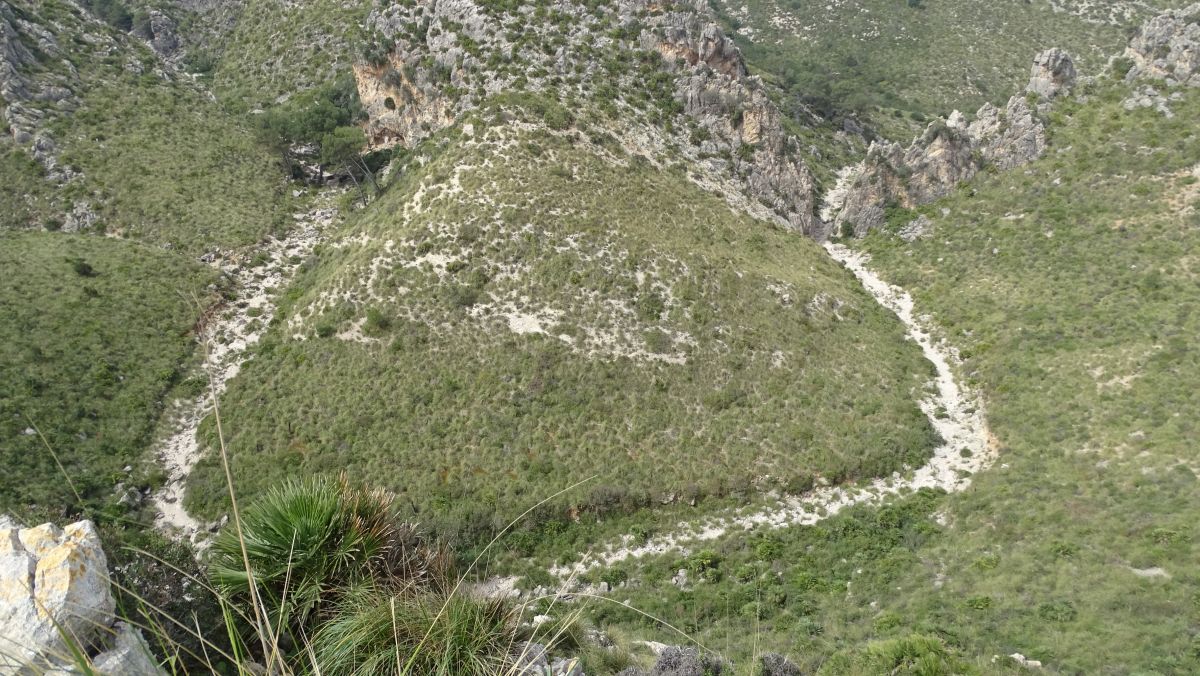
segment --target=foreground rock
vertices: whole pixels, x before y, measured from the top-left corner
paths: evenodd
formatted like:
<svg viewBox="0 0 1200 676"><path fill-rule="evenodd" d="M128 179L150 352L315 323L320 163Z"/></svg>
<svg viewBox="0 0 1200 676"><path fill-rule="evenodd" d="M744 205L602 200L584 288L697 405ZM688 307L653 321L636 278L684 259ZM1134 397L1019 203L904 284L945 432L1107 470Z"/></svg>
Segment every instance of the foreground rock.
<svg viewBox="0 0 1200 676"><path fill-rule="evenodd" d="M0 673L39 674L53 670L63 673L75 673L72 646L77 647L91 657L92 667L96 673L123 676L156 675L162 673L153 663L144 640L136 629L114 619L115 601L110 588L106 558L94 525L89 521L82 521L60 528L50 523L24 530L10 523L0 533Z"/></svg>

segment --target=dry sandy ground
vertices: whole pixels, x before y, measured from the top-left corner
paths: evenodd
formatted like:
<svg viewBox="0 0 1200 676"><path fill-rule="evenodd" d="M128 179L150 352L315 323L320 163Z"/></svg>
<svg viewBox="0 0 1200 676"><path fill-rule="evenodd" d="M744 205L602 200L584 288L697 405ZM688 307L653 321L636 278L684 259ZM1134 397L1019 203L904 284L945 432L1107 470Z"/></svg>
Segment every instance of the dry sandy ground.
<svg viewBox="0 0 1200 676"><path fill-rule="evenodd" d="M188 514L182 504L186 478L200 457L201 451L196 436L198 425L213 410L213 398L223 393L229 380L236 376L248 356L248 348L260 340L275 312L274 294L285 286L297 268L322 238L322 232L336 217L337 209L329 205L328 196L307 212L295 215L296 224L283 239L271 238L259 248L235 257L220 259L212 263L234 280L237 299L211 319L199 339L206 350L202 367L212 386L194 400L175 402L172 417L176 427L157 445L156 452L169 476L165 486L151 497L159 513L154 524L158 529L171 535L197 543L210 529ZM267 258L262 264L252 265L252 259L260 254Z"/></svg>

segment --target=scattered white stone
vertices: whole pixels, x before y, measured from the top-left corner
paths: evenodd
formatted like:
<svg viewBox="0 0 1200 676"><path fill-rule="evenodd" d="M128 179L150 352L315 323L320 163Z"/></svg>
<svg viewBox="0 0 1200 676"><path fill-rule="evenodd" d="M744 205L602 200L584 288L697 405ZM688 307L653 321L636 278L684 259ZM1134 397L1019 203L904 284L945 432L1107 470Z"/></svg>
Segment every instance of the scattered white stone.
<svg viewBox="0 0 1200 676"><path fill-rule="evenodd" d="M1141 569L1130 567L1129 569L1135 576L1143 578L1158 578L1169 579L1172 577L1168 571L1160 567L1153 567Z"/></svg>

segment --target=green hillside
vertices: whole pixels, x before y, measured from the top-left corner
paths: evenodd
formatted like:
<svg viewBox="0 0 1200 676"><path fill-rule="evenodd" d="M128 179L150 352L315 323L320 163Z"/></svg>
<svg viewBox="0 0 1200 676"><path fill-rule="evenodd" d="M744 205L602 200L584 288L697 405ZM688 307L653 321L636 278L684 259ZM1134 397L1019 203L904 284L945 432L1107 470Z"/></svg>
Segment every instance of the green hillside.
<svg viewBox="0 0 1200 676"><path fill-rule="evenodd" d="M101 506L115 499L113 484L145 482L144 451L160 415L163 395L179 381L195 345L189 334L198 316L193 299L208 302L206 288L216 277L205 267L142 245L100 237L31 232L25 233L0 232L0 313L6 319L0 323L0 458L7 470L0 479L0 511L22 513L31 507L47 511L75 505L74 490L91 506ZM47 445L59 456L62 472ZM122 471L133 464L135 473Z"/></svg>
<svg viewBox="0 0 1200 676"><path fill-rule="evenodd" d="M404 494L448 528L479 536L552 493L595 474L596 479L567 498L570 507L595 514L731 494L746 497L757 488L805 489L818 476L836 482L920 464L932 449L933 432L915 404L932 372L893 320L813 243L732 211L722 199L691 184L682 166L662 167L623 150L606 128L588 125L560 132L500 121L522 113L510 109L468 122L471 131L422 148L433 159L411 164L388 191L321 249L291 290L275 328L223 400L240 491L252 496L290 473L348 470ZM221 511L218 465L210 457L193 477L188 504L207 516Z"/></svg>
<svg viewBox="0 0 1200 676"><path fill-rule="evenodd" d="M1200 667L1195 638L1200 594L1196 523L1198 498L1195 411L1200 410L1200 364L1194 338L1200 328L1200 283L1195 252L1200 250L1200 140L1192 123L1200 113L1200 95L1193 91L1172 105L1174 119L1150 110L1124 111L1128 87L1105 84L1081 102L1063 102L1055 109L1051 153L1025 170L979 177L955 196L921 209L933 223L927 237L910 244L888 231L873 233L862 244L878 269L913 293L918 307L931 313L965 359L960 371L986 395L988 424L1002 448L998 466L979 475L970 490L953 496L922 495L884 509L862 508L819 525L727 539L687 558L675 553L603 573L604 579L634 579L633 606L659 616L683 617L685 627L717 649L744 656L752 633L758 650L782 650L812 668L853 674L859 649L869 641L896 641L913 633L938 637L982 672L1017 670L1014 661L990 657L1020 653L1060 673L1191 673ZM642 615L603 606L599 616L640 632L653 630ZM716 582L681 592L670 581L680 567ZM917 216L895 214L897 227Z"/></svg>
<svg viewBox="0 0 1200 676"><path fill-rule="evenodd" d="M350 76L350 66L366 42L363 35L363 24L373 4L362 0L313 0L298 3L285 0L246 0L237 7L232 29L220 35L202 52L210 61L212 87L228 108L240 112L272 106L279 99Z"/></svg>
<svg viewBox="0 0 1200 676"><path fill-rule="evenodd" d="M285 223L282 174L277 158L256 139L249 118L227 116L211 97L188 82L185 75L165 68L145 44L105 23L75 4L61 0L18 0L10 5L13 18L47 32L42 42L22 33L33 62L20 65L19 73L32 84L27 89L53 92L21 103L41 118L37 130L51 138L55 162L72 176L34 190L35 195L53 190L53 197L32 208L16 194L12 195L30 219L13 225L58 228L68 223L67 214L80 207L92 215L88 229L169 247L197 255L211 249L249 245Z"/></svg>
<svg viewBox="0 0 1200 676"><path fill-rule="evenodd" d="M955 2L947 0L840 0L810 3L802 0L717 0L714 4L750 62L774 78L790 99L808 102L822 110L857 113L885 134L903 143L922 128L925 117L949 114L952 109L973 111L985 102L1001 103L1024 86L1032 56L1045 49L1057 46L1070 52L1085 71L1095 72L1126 43L1128 30L1153 15L1154 9L1187 6L1184 0L1155 0L1146 3L1031 0L1024 2Z"/></svg>

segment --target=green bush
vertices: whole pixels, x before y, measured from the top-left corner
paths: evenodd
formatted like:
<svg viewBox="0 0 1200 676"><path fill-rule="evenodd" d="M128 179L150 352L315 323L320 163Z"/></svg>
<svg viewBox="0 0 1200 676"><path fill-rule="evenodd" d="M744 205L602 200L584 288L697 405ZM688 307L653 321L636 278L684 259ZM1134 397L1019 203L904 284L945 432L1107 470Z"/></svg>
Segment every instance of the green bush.
<svg viewBox="0 0 1200 676"><path fill-rule="evenodd" d="M448 597L414 590L390 591L370 586L353 588L338 602L329 619L322 624L312 640L313 655L323 674L342 676L373 674L423 674L453 676L491 676L504 671L515 646L515 617L512 610L499 600L483 600L460 595Z"/></svg>
<svg viewBox="0 0 1200 676"><path fill-rule="evenodd" d="M440 554L429 547L411 526L400 521L393 505L393 496L378 490L367 490L341 480L321 477L287 481L271 490L245 510L239 531L236 523L228 525L214 542L210 575L216 587L226 595L247 605L256 594L279 625L300 627L309 623L313 613L352 586L367 582L385 585L442 582L444 569Z"/></svg>

